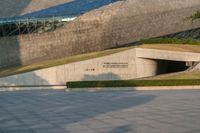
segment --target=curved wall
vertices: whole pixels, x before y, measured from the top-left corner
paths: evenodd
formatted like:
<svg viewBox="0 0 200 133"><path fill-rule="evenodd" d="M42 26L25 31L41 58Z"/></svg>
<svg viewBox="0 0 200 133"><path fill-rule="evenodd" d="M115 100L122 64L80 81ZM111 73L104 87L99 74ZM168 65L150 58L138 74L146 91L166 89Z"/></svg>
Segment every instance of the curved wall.
<svg viewBox="0 0 200 133"><path fill-rule="evenodd" d="M200 21L191 22L188 18L200 9L200 4L199 0L147 0L127 0L125 1L121 1L90 12L82 16L74 21L55 31L41 34L21 35L23 36L0 38L0 67L4 67L20 65L25 65L45 60L54 59L81 54L108 49L125 45L139 40L145 38L161 36L200 27ZM17 43L17 47L15 47Z"/></svg>

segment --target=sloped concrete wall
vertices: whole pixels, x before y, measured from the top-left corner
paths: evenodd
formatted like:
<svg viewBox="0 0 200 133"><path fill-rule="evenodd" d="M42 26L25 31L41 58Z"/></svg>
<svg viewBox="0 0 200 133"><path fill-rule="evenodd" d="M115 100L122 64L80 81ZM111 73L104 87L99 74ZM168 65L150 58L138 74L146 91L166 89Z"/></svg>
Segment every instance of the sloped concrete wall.
<svg viewBox="0 0 200 133"><path fill-rule="evenodd" d="M131 50L126 51L107 56L88 60L75 63L68 64L50 68L40 70L12 76L9 76L4 78L0 78L0 86L31 86L52 85L66 85L67 80L68 81L77 81L84 80L82 81L103 80L116 80L127 79L136 78L135 49L131 49Z"/></svg>
<svg viewBox="0 0 200 133"><path fill-rule="evenodd" d="M76 20L53 32L39 34L25 35L13 37L0 38L0 67L4 67L20 65L25 65L41 61L86 53L108 49L125 45L139 40L142 38L146 38L166 35L195 28L200 27L200 21L193 21L186 19L200 9L200 4L199 0L129 0L125 1L121 1L91 12L82 16Z"/></svg>

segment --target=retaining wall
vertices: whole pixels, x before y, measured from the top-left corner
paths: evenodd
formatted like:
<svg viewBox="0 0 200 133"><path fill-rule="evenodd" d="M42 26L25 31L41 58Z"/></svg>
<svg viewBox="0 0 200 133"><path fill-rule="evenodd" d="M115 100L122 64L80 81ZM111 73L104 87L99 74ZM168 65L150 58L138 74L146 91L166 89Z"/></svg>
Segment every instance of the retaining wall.
<svg viewBox="0 0 200 133"><path fill-rule="evenodd" d="M162 55L162 60L174 60L170 57L174 56L175 61L188 61L193 61L194 57L200 56L200 53L180 52L177 51L177 54L179 54L179 60L176 58L176 54L172 51L160 50L150 49L132 48L132 49L110 55L93 59L88 60L54 67L35 71L17 75L0 78L0 86L7 86L9 90L9 88L18 88L14 86L46 86L50 85L53 88L59 86L65 86L67 81L82 81L105 80L125 80L158 75L157 74L159 70L165 69L161 66L160 66L158 61ZM151 52L157 53L157 55L154 54L153 58L150 58L153 56L149 56ZM163 55L166 53L167 56L163 57ZM187 55L192 55L193 53L193 57L191 56L188 57ZM156 56L158 57L156 60ZM145 55L146 52L146 57Z"/></svg>

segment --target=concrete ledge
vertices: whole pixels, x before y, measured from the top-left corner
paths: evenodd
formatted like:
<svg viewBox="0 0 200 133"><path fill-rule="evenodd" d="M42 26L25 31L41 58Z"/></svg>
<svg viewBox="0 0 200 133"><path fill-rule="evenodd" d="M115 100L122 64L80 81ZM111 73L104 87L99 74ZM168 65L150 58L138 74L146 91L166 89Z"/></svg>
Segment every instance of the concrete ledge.
<svg viewBox="0 0 200 133"><path fill-rule="evenodd" d="M182 61L193 61L197 62L200 61L200 53L188 52L180 51L164 50L156 49L140 48L136 48L136 57L140 58L155 59L165 60Z"/></svg>
<svg viewBox="0 0 200 133"><path fill-rule="evenodd" d="M14 86L10 87L0 87L0 92L11 91L17 91L32 90L62 90L66 89L66 86L42 86L38 87L40 86L32 87L21 87Z"/></svg>
<svg viewBox="0 0 200 133"><path fill-rule="evenodd" d="M0 92L11 91L16 91L33 90L65 90L67 92L74 92L79 91L85 92L85 91L89 92L104 91L147 91L158 90L162 91L167 90L200 90L200 86L171 86L155 87L109 87L101 88L103 87L93 88L67 88L64 86L53 86L51 87L11 87L7 88L9 87L2 88L4 87L0 87Z"/></svg>
<svg viewBox="0 0 200 133"><path fill-rule="evenodd" d="M158 90L162 91L167 90L200 90L200 86L163 86L159 87L110 87L100 88L102 87L98 88L100 87L96 88L72 88L74 89L70 88L66 88L65 91L68 92L83 91L91 92L102 91L143 91Z"/></svg>

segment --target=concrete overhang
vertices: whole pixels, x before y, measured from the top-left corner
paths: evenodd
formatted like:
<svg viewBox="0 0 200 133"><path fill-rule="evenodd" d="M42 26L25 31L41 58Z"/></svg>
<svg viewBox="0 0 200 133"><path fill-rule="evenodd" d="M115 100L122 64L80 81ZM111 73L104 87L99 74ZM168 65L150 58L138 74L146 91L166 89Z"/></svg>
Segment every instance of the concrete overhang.
<svg viewBox="0 0 200 133"><path fill-rule="evenodd" d="M200 53L187 52L181 51L174 51L164 50L154 49L140 48L136 48L136 57L141 58L151 59L160 60L170 60L175 61L192 62L199 62L200 60Z"/></svg>

